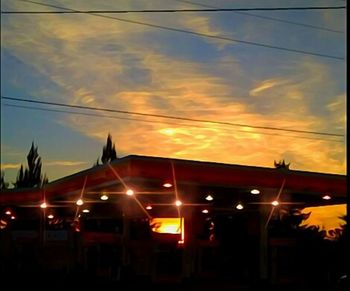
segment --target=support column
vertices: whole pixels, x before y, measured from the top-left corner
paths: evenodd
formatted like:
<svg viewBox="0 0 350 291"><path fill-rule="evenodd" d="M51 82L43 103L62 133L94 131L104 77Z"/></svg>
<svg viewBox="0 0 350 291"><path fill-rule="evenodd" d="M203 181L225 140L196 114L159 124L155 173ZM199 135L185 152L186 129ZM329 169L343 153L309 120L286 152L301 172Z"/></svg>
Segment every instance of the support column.
<svg viewBox="0 0 350 291"><path fill-rule="evenodd" d="M260 215L260 234L259 255L259 277L260 281L265 282L267 281L269 277L268 262L268 231L266 226L266 222L270 213L270 208L263 204L260 207L259 211Z"/></svg>

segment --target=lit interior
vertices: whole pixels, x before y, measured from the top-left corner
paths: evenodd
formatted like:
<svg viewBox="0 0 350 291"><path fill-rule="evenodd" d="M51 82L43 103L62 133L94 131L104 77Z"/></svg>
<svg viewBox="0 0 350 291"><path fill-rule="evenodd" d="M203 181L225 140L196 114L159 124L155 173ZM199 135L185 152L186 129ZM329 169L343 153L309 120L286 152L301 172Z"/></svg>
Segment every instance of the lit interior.
<svg viewBox="0 0 350 291"><path fill-rule="evenodd" d="M153 218L150 222L151 229L152 231L157 233L172 234L183 234L184 232L184 218Z"/></svg>

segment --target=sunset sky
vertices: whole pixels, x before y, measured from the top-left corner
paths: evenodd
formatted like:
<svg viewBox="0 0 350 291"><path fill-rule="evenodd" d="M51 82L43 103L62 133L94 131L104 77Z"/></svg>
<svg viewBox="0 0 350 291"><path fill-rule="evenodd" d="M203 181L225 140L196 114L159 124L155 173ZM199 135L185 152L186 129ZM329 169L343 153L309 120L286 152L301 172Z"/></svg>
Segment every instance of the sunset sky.
<svg viewBox="0 0 350 291"><path fill-rule="evenodd" d="M5 171L5 181L14 182L20 163L24 163L33 140L43 161L43 170L51 181L90 167L101 154L109 132L112 136L119 157L135 154L268 167L273 167L274 160L284 159L291 164L290 169L330 173L346 174L346 62L346 9L332 10L299 10L277 11L158 13L103 14L112 17L139 23L128 22L86 14L3 14L1 18L1 95L11 97L144 113L258 126L336 134L340 136L310 134L208 123L74 109L5 100L1 100L1 169ZM37 0L41 2L78 10L205 9L197 3L223 8L334 6L344 6L346 2L339 0L315 1L241 0L193 0L192 4L187 1L166 0L136 1L118 0L91 1ZM1 11L57 11L58 9L16 0L1 0ZM304 54L157 28L149 24L182 30L312 53ZM70 111L100 115L90 116L40 110L36 108ZM304 24L300 25L277 21L270 18ZM332 57L317 56L313 54L327 55Z"/></svg>

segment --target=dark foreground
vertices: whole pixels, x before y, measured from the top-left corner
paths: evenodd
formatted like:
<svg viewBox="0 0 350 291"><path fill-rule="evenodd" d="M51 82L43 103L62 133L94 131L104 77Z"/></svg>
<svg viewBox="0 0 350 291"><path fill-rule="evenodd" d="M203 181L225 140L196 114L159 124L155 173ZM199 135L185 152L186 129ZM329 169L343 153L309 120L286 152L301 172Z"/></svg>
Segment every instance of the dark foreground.
<svg viewBox="0 0 350 291"><path fill-rule="evenodd" d="M1 286L7 286L12 290L25 287L28 290L35 288L34 290L60 290L76 288L80 290L89 290L93 289L106 291L109 290L142 290L146 291L150 290L161 291L159 290L174 291L180 290L185 291L194 291L199 290L203 291L210 290L226 291L231 290L271 290L275 291L302 290L330 290L328 291L350 290L349 279L348 277L339 280L332 286L305 285L295 284L285 284L282 286L273 286L267 282L260 281L260 282L251 283L250 286L246 285L238 285L233 282L221 280L209 279L204 278L200 279L187 280L180 282L155 282L142 278L130 278L119 281L106 278L97 277L94 275L82 272L78 272L69 275L51 272L35 271L30 272L13 274L7 274L4 271L0 276Z"/></svg>

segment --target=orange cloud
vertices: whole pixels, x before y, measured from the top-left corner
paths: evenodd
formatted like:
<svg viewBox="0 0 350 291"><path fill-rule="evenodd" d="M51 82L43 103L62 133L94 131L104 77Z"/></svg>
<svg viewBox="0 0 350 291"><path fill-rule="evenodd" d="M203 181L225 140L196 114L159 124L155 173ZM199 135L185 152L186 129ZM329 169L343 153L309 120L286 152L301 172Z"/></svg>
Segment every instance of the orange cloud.
<svg viewBox="0 0 350 291"><path fill-rule="evenodd" d="M306 214L311 213L307 219L301 223L301 226L317 226L321 230L326 230L328 235L330 230L333 230L339 228L345 224L344 218L346 214L346 204L340 204L336 205L332 205L313 207L309 207L302 209L302 213Z"/></svg>
<svg viewBox="0 0 350 291"><path fill-rule="evenodd" d="M286 72L282 75L271 76L271 70L267 69L270 74L250 82L247 68L236 59L225 55L213 65L192 61L188 58L170 54L167 50L171 45L161 41L169 34L150 28L87 15L34 17L22 15L21 21L9 21L3 31L3 46L11 51L20 59L51 80L62 92L53 91L39 87L33 96L44 96L56 101L137 112L185 117L259 126L268 126L311 131L343 132L345 127L344 109L341 105L346 96L336 91L330 68L325 63L311 58L302 58L298 61L286 62ZM291 163L291 168L312 171L346 173L345 152L345 143L314 139L320 136L302 135L312 139L302 139L298 133L289 133L243 127L125 115L113 114L114 117L138 118L149 122L78 116L62 116L58 122L83 134L105 142L108 131L113 135L119 153L161 156L263 166L273 166L273 161L285 158ZM173 18L161 16L138 15L129 18L140 21L152 21L212 34L225 34L213 24L210 18L195 14ZM221 52L223 47L221 41L208 40ZM268 98L250 98L259 95L268 95ZM329 115L319 111L318 107L326 110ZM80 2L80 9L84 8L84 2ZM176 123L170 125L160 121Z"/></svg>

